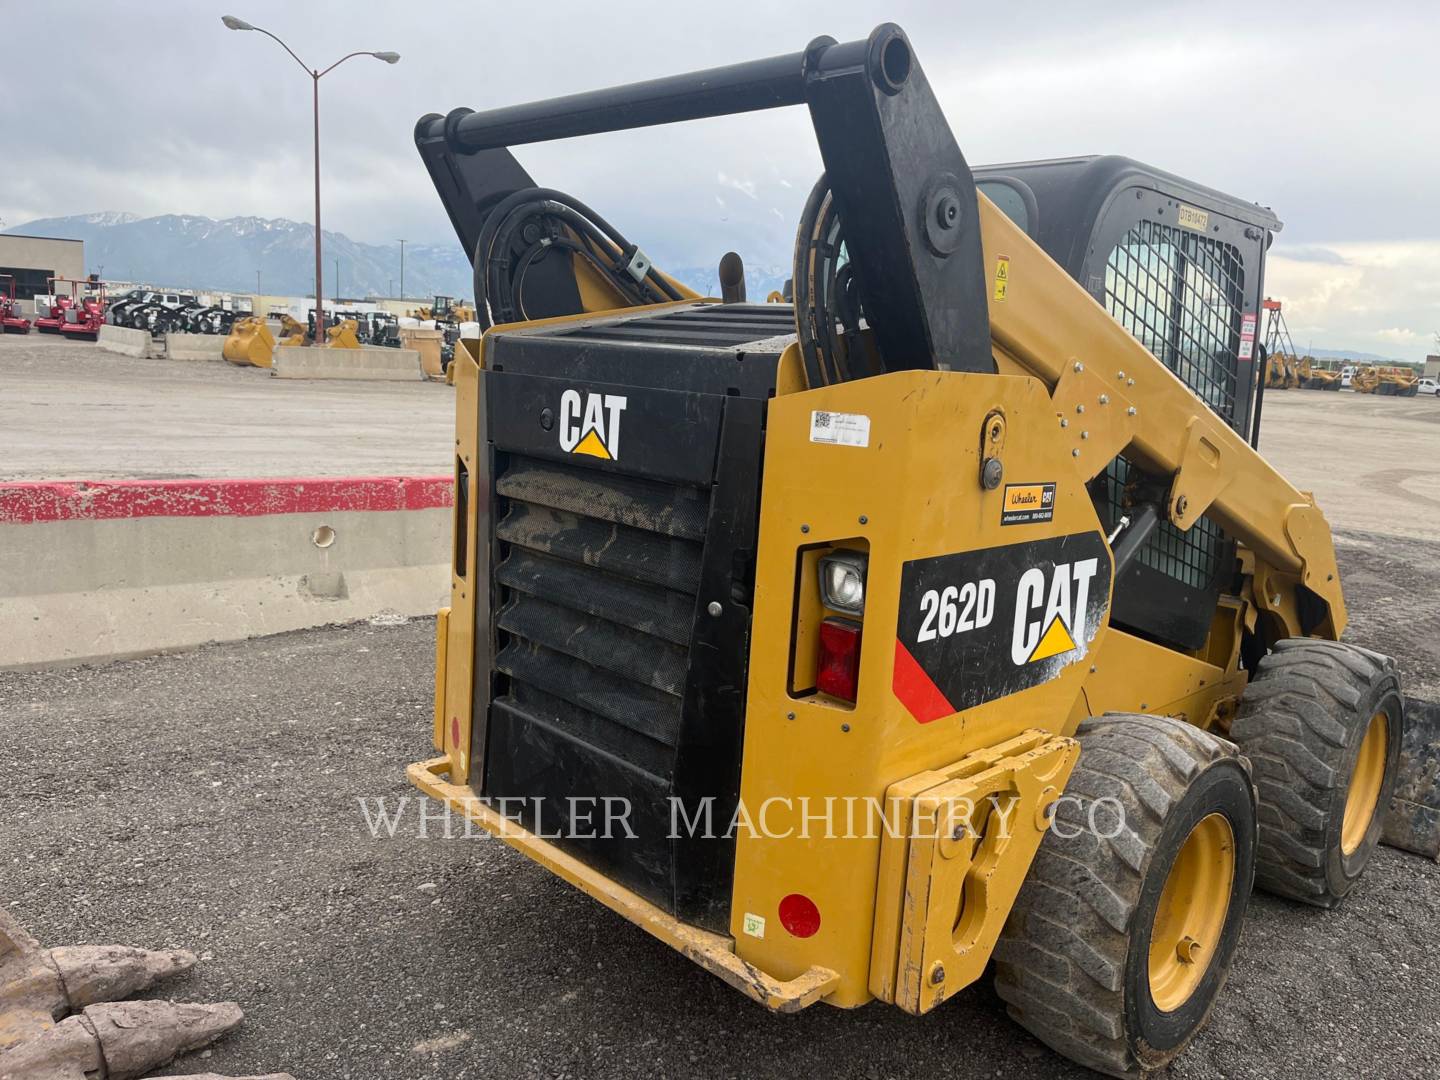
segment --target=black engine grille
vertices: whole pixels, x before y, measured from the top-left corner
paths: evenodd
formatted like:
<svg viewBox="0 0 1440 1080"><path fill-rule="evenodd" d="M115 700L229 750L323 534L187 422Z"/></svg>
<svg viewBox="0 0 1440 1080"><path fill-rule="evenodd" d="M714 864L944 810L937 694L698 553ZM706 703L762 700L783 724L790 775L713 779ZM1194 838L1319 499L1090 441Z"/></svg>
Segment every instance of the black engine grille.
<svg viewBox="0 0 1440 1080"><path fill-rule="evenodd" d="M504 677L496 702L645 772L656 784L668 784L673 771L709 502L707 490L514 455L498 475L494 489L501 500L495 533L502 546L495 579L499 587L497 669Z"/></svg>

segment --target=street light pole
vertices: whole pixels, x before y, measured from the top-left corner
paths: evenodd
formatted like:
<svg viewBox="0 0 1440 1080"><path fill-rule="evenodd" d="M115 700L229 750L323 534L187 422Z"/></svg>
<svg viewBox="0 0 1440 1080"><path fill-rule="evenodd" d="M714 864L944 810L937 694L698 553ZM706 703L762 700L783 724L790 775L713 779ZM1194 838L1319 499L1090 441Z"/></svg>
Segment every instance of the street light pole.
<svg viewBox="0 0 1440 1080"><path fill-rule="evenodd" d="M404 239L399 239L400 249L400 299L403 300L405 296L404 281L404 246L407 241Z"/></svg>
<svg viewBox="0 0 1440 1080"><path fill-rule="evenodd" d="M322 236L321 213L320 162L319 106L318 90L319 86L319 72L311 68L313 84L314 120L313 150L315 202L314 223L316 319L313 346L322 346L326 343L322 282Z"/></svg>
<svg viewBox="0 0 1440 1080"><path fill-rule="evenodd" d="M319 346L325 343L323 300L320 169L319 90L319 79L354 56L369 55L390 64L398 63L400 57L398 53L386 51L356 51L344 56L323 70L312 68L305 64L285 42L272 33L231 15L224 15L221 22L230 30L256 31L276 41L300 66L313 81L314 155L315 218L315 278L316 324L313 344ZM337 259L337 301L338 297L338 263Z"/></svg>

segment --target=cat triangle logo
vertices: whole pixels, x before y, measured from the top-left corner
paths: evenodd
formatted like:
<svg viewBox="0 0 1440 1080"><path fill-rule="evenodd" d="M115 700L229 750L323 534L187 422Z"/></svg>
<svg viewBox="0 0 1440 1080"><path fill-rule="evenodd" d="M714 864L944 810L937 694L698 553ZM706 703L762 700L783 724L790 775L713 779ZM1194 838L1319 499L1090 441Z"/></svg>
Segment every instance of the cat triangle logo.
<svg viewBox="0 0 1440 1080"><path fill-rule="evenodd" d="M574 389L566 389L561 397L558 435L560 447L564 452L589 456L608 461L618 460L620 451L620 422L627 405L626 396L595 393L582 394Z"/></svg>
<svg viewBox="0 0 1440 1080"><path fill-rule="evenodd" d="M596 431L592 430L574 448L573 453L587 455L611 461L611 456Z"/></svg>
<svg viewBox="0 0 1440 1080"><path fill-rule="evenodd" d="M1052 620L1046 631L1029 657L1028 663L1059 655L1072 650L1077 647L1062 618L1057 614Z"/></svg>

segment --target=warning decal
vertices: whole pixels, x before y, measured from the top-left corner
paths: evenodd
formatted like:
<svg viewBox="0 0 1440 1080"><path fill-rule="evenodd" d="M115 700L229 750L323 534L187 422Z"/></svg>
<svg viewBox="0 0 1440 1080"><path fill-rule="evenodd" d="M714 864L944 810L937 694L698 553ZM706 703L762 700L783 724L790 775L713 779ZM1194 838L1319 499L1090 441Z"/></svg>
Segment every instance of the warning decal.
<svg viewBox="0 0 1440 1080"><path fill-rule="evenodd" d="M1005 485L1003 493L1001 525L1011 525L1049 522L1053 519L1056 485L1052 482L1046 483Z"/></svg>
<svg viewBox="0 0 1440 1080"><path fill-rule="evenodd" d="M1006 255L998 255L994 280L993 300L997 302L1004 302L1007 297L1010 267L1010 258Z"/></svg>
<svg viewBox="0 0 1440 1080"><path fill-rule="evenodd" d="M1068 665L1081 661L1106 618L1110 600L1111 561L1102 535L1082 533L906 562L903 566L892 691L918 723L927 723L1052 680Z"/></svg>
<svg viewBox="0 0 1440 1080"><path fill-rule="evenodd" d="M1252 358L1256 331L1256 315L1252 313L1242 314L1241 325L1241 337L1238 355L1239 360L1247 360Z"/></svg>

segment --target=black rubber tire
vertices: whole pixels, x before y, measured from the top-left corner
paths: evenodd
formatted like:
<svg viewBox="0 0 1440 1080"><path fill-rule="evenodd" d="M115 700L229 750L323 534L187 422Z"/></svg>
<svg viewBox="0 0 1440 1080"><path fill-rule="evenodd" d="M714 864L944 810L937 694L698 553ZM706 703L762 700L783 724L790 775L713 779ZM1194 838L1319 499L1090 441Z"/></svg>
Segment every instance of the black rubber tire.
<svg viewBox="0 0 1440 1080"><path fill-rule="evenodd" d="M995 949L995 986L1011 1017L1052 1048L1082 1065L1115 1076L1139 1076L1172 1060L1203 1026L1227 977L1252 889L1256 846L1255 795L1247 765L1230 743L1179 720L1136 714L1109 714L1084 721L1077 732L1082 752L1032 866ZM1170 1013L1160 1012L1150 995L1148 953L1156 907L1175 857L1197 821L1217 811L1228 819L1235 839L1235 868L1223 930L1204 976L1187 1001ZM1100 827L1092 832L1085 823L1093 812Z"/></svg>
<svg viewBox="0 0 1440 1080"><path fill-rule="evenodd" d="M1351 891L1373 854L1396 782L1402 737L1403 703L1394 662L1383 655L1351 645L1313 639L1285 639L1263 659L1245 692L1231 728L1231 736L1252 762L1260 798L1257 884L1270 892L1321 907L1334 907ZM1355 851L1346 856L1340 846L1345 804L1360 746L1372 716L1383 710L1387 716L1388 738L1385 775L1368 833Z"/></svg>

